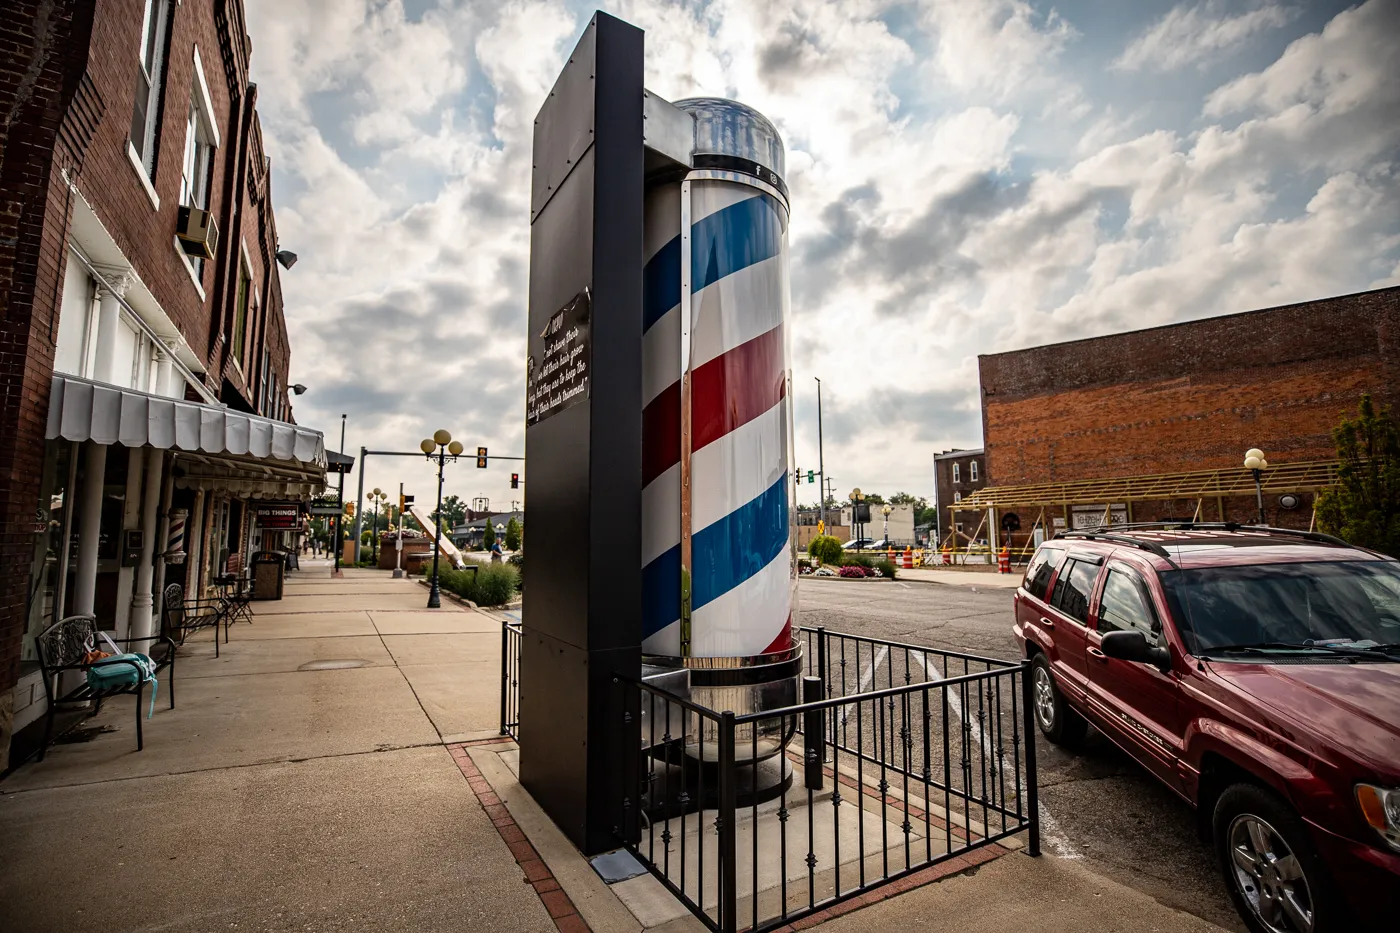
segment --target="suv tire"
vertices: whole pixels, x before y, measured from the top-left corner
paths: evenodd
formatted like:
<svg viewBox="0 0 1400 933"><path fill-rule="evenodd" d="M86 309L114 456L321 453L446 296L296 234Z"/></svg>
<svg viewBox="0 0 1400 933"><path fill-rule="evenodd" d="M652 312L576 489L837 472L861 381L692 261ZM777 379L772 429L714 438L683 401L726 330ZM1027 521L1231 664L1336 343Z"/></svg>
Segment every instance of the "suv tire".
<svg viewBox="0 0 1400 933"><path fill-rule="evenodd" d="M1226 789L1216 801L1212 824L1214 845L1221 871L1235 907L1252 933L1331 933L1347 928L1340 905L1331 897L1331 883L1297 813L1277 794L1256 785L1241 782Z"/></svg>
<svg viewBox="0 0 1400 933"><path fill-rule="evenodd" d="M1077 746L1084 738L1087 728L1087 721L1068 704L1055 682L1048 659L1043 653L1038 653L1033 657L1031 672L1035 719L1042 733L1053 743L1064 746Z"/></svg>

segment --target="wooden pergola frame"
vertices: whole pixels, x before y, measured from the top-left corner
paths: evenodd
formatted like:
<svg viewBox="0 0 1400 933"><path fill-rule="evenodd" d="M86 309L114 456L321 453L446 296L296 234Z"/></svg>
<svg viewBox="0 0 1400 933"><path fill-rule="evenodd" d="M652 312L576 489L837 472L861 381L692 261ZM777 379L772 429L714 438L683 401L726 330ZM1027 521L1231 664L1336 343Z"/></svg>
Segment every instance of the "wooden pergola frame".
<svg viewBox="0 0 1400 933"><path fill-rule="evenodd" d="M977 531L968 540L969 547L984 526L991 528L989 540L994 551L999 528L995 518L996 511L1011 508L1039 508L1039 514L1023 546L1012 551L1022 557L1033 551L1033 533L1036 526L1051 527L1045 513L1048 508L1063 508L1068 526L1070 506L1104 504L1104 524L1112 524L1111 508L1116 504L1126 505L1131 523L1133 502L1196 499L1193 520L1204 521L1205 501L1215 498L1220 520L1225 520L1224 498L1255 494L1253 473L1242 468L1233 468L1161 474L1079 480L1064 482L985 487L949 507L951 528L955 529L957 512L983 512ZM1336 484L1339 464L1335 460L1286 463L1270 467L1261 474L1262 491L1273 494L1315 492ZM943 544L956 553L959 549L958 532L950 531Z"/></svg>

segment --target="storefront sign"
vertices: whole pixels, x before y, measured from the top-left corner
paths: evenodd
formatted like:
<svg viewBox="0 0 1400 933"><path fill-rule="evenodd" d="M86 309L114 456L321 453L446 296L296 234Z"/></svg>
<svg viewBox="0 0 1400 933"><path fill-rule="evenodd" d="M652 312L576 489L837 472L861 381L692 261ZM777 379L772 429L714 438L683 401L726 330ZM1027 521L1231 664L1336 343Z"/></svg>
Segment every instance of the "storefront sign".
<svg viewBox="0 0 1400 933"><path fill-rule="evenodd" d="M265 530L283 530L300 528L299 506L295 505L260 505L255 508L256 521L259 527Z"/></svg>
<svg viewBox="0 0 1400 933"><path fill-rule="evenodd" d="M318 497L312 500L308 512L313 516L338 516L342 510L338 495L331 494Z"/></svg>

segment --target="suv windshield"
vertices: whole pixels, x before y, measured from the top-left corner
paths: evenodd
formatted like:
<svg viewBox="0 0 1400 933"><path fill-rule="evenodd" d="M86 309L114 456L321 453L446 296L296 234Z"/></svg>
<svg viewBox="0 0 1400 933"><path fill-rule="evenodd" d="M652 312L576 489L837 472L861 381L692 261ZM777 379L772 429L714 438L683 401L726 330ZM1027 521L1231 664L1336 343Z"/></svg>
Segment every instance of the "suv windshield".
<svg viewBox="0 0 1400 933"><path fill-rule="evenodd" d="M1264 564L1180 570L1160 573L1172 610L1190 652L1196 656L1235 646L1309 647L1318 643L1353 646L1394 645L1400 642L1400 571L1395 563L1383 561L1348 561Z"/></svg>

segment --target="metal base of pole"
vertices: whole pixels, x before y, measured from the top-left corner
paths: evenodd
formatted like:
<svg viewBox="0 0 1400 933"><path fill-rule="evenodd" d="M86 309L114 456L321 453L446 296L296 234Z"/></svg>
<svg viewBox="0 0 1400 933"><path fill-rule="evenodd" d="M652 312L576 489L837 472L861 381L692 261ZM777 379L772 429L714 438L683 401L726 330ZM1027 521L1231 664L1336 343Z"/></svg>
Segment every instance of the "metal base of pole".
<svg viewBox="0 0 1400 933"><path fill-rule="evenodd" d="M427 608L434 609L441 608L439 583L436 575L432 580L427 606Z"/></svg>
<svg viewBox="0 0 1400 933"><path fill-rule="evenodd" d="M400 568L395 568L392 574L392 578L396 579L400 579L404 577L404 571Z"/></svg>

